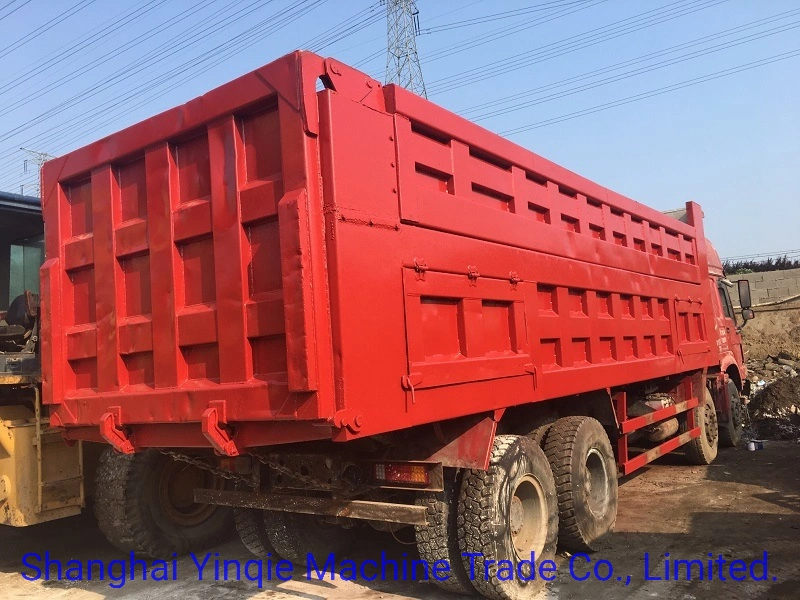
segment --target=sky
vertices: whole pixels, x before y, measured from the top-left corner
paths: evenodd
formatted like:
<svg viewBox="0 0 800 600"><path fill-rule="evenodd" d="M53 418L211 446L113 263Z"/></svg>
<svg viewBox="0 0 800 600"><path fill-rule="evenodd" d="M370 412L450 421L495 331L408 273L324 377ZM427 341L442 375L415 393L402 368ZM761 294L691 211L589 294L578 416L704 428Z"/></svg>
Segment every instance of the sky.
<svg viewBox="0 0 800 600"><path fill-rule="evenodd" d="M700 203L704 210L706 232L724 258L788 251L800 256L800 0L462 0L419 0L418 54L429 99L531 150L605 186L661 211L681 207L689 199ZM385 79L387 42L385 8L378 0L114 0L5 0L0 3L0 190L35 193L36 156L19 148L58 156L185 101L297 48L311 49L362 69L379 80Z"/></svg>

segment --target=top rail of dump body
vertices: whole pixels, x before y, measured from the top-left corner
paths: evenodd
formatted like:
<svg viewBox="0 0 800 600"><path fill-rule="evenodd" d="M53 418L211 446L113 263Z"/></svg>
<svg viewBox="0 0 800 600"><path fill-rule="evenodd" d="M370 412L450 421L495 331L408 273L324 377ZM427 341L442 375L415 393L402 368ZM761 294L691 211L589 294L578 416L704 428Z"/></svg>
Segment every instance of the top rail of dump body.
<svg viewBox="0 0 800 600"><path fill-rule="evenodd" d="M70 429L73 438L104 439L127 451L137 446L205 446L226 441L226 424L234 424L239 447L335 437L360 431L366 397L345 397L336 331L355 324L332 323L332 306L350 301L335 291L329 253L338 252L324 225L339 199L323 197L328 163L347 150L330 133L337 117L322 106L333 96L394 121L386 140L393 143L394 210L400 227L441 231L595 265L597 284L629 274L676 284L667 289L687 317L681 347L659 358L654 376L674 370L677 353L684 369L705 367L710 349L701 322L692 319L703 312L701 290L707 270L700 208L689 203L687 224L618 195L393 85L385 88L367 76L333 60L298 51L180 106L45 164L43 171L43 208L46 225L47 260L42 270L44 398L52 407L52 422ZM364 432L375 433L480 411L454 406L446 414L422 411L403 419L375 419ZM516 371L496 372L498 378L518 377L539 360L533 350L503 363ZM386 399L405 395L399 376L383 382ZM649 366L621 365L644 380ZM662 334L679 336L677 317ZM603 388L618 378L592 382ZM316 92L319 79L327 89Z"/></svg>

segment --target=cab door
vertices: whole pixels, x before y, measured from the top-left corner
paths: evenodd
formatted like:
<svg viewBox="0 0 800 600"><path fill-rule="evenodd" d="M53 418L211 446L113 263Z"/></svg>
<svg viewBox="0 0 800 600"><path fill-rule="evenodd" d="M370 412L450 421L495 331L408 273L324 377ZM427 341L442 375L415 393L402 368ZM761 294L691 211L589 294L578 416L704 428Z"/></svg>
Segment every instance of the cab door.
<svg viewBox="0 0 800 600"><path fill-rule="evenodd" d="M738 322L733 307L728 288L724 283L718 280L717 284L722 312L721 317L721 324L724 328L724 335L727 341L728 350L732 352L735 359L738 364L743 364L743 357L742 340L738 328Z"/></svg>

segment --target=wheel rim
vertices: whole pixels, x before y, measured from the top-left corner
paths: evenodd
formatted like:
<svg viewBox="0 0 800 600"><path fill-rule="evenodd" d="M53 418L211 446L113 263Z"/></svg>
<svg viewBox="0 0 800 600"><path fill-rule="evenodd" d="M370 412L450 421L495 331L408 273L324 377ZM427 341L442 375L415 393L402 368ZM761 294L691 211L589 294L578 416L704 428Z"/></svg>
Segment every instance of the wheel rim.
<svg viewBox="0 0 800 600"><path fill-rule="evenodd" d="M194 502L193 489L200 488L224 489L224 481L211 473L185 463L168 460L163 469L159 481L158 494L161 507L170 520L181 526L188 527L199 525L208 519L216 509L216 505L199 504Z"/></svg>
<svg viewBox="0 0 800 600"><path fill-rule="evenodd" d="M718 426L716 410L711 403L706 403L704 406L704 411L703 428L706 440L711 447L716 443L718 435Z"/></svg>
<svg viewBox="0 0 800 600"><path fill-rule="evenodd" d="M531 552L535 552L538 558L544 548L547 527L546 498L540 482L532 475L528 474L519 480L513 493L510 504L508 521L512 542L517 560L524 559L529 561Z"/></svg>
<svg viewBox="0 0 800 600"><path fill-rule="evenodd" d="M609 487L609 475L604 458L597 448L591 448L587 454L585 462L585 466L587 475L584 481L584 489L587 507L595 517L601 517L606 513L609 503L608 491Z"/></svg>

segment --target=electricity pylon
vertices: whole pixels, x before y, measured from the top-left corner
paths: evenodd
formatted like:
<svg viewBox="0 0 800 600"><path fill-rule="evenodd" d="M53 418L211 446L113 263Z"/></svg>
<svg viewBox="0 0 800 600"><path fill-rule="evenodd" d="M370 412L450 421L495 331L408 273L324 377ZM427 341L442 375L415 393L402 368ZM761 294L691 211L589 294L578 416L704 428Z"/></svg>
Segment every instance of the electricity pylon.
<svg viewBox="0 0 800 600"><path fill-rule="evenodd" d="M44 152L41 152L24 148L19 148L30 157L24 160L23 167L23 173L26 174L29 172L29 162L36 164L36 175L35 184L33 184L36 196L40 196L40 175L43 164L49 160L55 158L54 156ZM20 186L20 193L24 194L25 183Z"/></svg>
<svg viewBox="0 0 800 600"><path fill-rule="evenodd" d="M419 12L416 7L416 0L386 0L387 10L387 22L388 44L386 78L386 83L395 83L423 97L427 97L416 45L416 37L419 33Z"/></svg>

